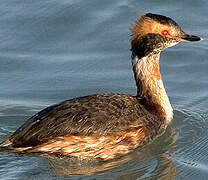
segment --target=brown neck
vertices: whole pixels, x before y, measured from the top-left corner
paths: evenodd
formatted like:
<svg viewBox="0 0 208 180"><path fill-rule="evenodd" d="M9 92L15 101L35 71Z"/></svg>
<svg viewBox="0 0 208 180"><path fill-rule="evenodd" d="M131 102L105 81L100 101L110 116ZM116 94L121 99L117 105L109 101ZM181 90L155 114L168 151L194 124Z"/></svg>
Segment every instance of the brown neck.
<svg viewBox="0 0 208 180"><path fill-rule="evenodd" d="M163 83L159 69L159 65L160 53L156 54L150 54L146 56L139 59L133 52L132 58L132 62L137 88L137 96L143 100L144 102L147 108L148 108L152 111L159 113L163 116L167 124L170 120L171 120L173 115L172 111L173 111L164 87Z"/></svg>

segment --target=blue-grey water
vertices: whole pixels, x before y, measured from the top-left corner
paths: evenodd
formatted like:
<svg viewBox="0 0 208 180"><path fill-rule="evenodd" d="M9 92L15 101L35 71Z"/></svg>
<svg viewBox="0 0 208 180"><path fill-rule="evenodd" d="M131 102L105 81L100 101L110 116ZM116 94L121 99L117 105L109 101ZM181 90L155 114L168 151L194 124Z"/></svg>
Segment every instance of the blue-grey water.
<svg viewBox="0 0 208 180"><path fill-rule="evenodd" d="M136 89L131 66L130 45L130 27L132 22L138 14L149 12L163 14L171 17L176 20L186 32L204 37L204 41L193 43L184 43L163 52L161 56L161 69L165 85L173 107L175 116L166 133L147 146L119 159L106 162L88 162L42 157L20 156L10 153L0 152L0 179L8 180L13 179L23 180L34 179L42 180L49 179L71 179L75 180L106 179L128 180L153 179L169 180L174 179L194 180L198 179L202 180L208 178L208 96L208 60L207 56L208 46L207 36L208 24L208 1L203 0L175 1L151 0L147 1L131 0L82 0L47 0L43 1L37 0L29 0L25 1L17 0L1 0L0 5L0 141L9 136L32 115L45 107L61 101L75 97L104 92L122 92L136 95Z"/></svg>

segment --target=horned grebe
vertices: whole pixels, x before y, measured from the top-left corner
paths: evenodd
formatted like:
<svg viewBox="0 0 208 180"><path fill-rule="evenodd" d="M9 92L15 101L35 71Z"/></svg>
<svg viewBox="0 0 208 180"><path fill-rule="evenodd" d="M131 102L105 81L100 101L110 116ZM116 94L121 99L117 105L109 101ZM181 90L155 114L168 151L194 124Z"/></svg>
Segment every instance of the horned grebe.
<svg viewBox="0 0 208 180"><path fill-rule="evenodd" d="M162 130L164 130L173 117L173 111L168 97L164 88L159 69L159 64L160 52L166 48L173 46L183 41L198 41L202 39L196 36L185 34L183 30L171 18L160 15L148 13L142 16L135 21L132 26L131 50L132 52L132 62L137 88L137 96L119 93L109 93L97 94L85 97L80 97L65 101L47 108L41 111L32 117L24 124L10 137L1 143L1 147L16 153L42 153L53 154L76 157L80 159L97 159L108 160L125 154L158 136Z"/></svg>

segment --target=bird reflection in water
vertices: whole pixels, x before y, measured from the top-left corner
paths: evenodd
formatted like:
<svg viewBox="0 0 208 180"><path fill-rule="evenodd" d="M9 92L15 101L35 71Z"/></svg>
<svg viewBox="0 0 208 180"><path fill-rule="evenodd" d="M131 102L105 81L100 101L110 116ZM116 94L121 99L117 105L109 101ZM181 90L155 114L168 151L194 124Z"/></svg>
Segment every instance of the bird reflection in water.
<svg viewBox="0 0 208 180"><path fill-rule="evenodd" d="M58 177L70 177L83 175L87 176L94 175L100 176L108 174L112 179L123 180L132 180L140 178L154 178L164 180L171 180L175 178L179 175L175 166L174 165L173 160L171 156L168 152L171 148L172 144L176 141L179 133L176 129L172 129L169 125L166 132L156 140L150 144L147 144L144 148L139 148L133 152L122 157L115 159L107 161L86 161L80 160L73 158L58 158L49 156L49 160L50 168L52 175Z"/></svg>

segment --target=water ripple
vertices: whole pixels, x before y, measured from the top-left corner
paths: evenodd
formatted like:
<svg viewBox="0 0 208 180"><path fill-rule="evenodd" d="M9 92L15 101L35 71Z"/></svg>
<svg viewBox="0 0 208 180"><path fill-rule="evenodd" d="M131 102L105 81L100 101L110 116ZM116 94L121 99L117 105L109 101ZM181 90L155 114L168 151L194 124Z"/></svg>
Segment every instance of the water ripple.
<svg viewBox="0 0 208 180"><path fill-rule="evenodd" d="M186 109L182 109L184 110L177 111L174 126L178 126L179 129L180 127L180 134L176 142L173 146L171 150L172 155L174 159L178 164L179 170L180 171L184 172L181 174L185 173L185 177L189 177L194 176L198 177L197 172L199 170L203 171L207 171L208 167L207 163L208 161L208 157L207 146L208 142L207 121L208 120L207 116L208 115L203 112L198 110L192 111ZM179 118L182 117L184 118Z"/></svg>

